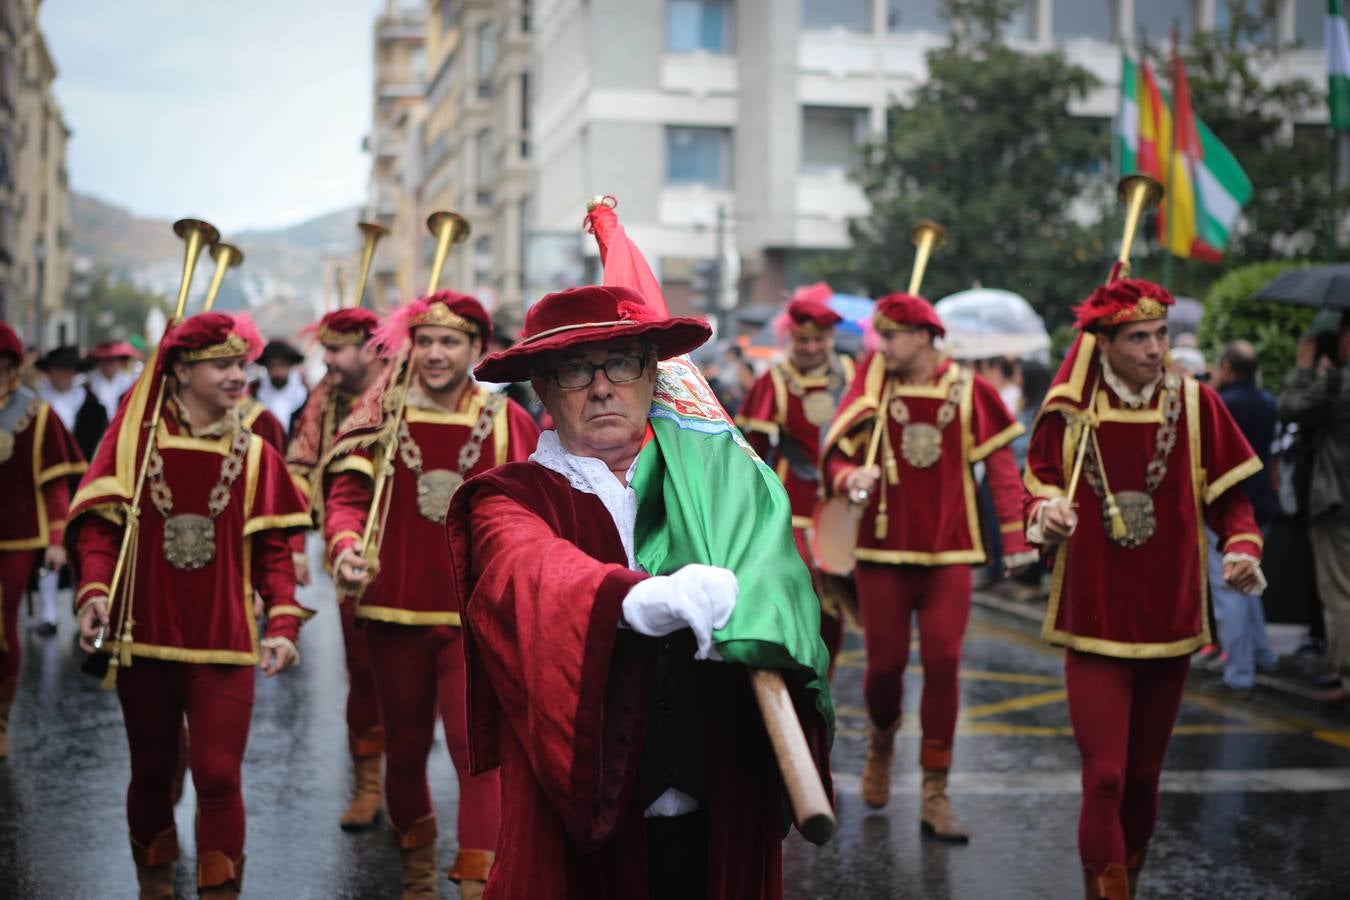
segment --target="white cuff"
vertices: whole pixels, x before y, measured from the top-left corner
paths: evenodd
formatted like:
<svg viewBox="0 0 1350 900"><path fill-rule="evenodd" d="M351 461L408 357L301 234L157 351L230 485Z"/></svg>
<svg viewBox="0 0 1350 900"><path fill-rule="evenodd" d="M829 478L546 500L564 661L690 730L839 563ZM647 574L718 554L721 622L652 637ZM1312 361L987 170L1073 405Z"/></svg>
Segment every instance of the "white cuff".
<svg viewBox="0 0 1350 900"><path fill-rule="evenodd" d="M1043 519L1046 508L1052 503L1059 503L1069 505L1067 499L1063 497L1054 497L1043 500L1035 507L1029 523L1026 528L1026 538L1029 543L1039 545L1046 544L1043 527Z"/></svg>
<svg viewBox="0 0 1350 900"><path fill-rule="evenodd" d="M298 666L300 662L300 653L296 644L288 638L281 636L272 636L261 639L260 646L264 648L275 649L283 647L289 648L293 655L295 661L293 665Z"/></svg>
<svg viewBox="0 0 1350 900"><path fill-rule="evenodd" d="M1226 565L1232 562L1248 561L1254 564L1258 581L1257 586L1249 595L1262 595L1268 587L1268 583L1260 564L1261 560L1253 555L1242 553L1225 553L1222 558L1222 563Z"/></svg>

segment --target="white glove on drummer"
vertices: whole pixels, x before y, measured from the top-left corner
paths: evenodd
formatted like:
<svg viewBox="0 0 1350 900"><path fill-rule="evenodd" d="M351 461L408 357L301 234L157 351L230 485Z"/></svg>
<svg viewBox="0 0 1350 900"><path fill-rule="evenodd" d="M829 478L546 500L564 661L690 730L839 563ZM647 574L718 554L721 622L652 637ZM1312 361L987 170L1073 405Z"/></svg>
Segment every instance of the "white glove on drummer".
<svg viewBox="0 0 1350 900"><path fill-rule="evenodd" d="M727 569L690 563L668 576L653 576L635 585L628 593L622 605L624 619L633 630L646 636L659 637L687 627L693 631L697 644L695 659L719 659L712 642L713 631L726 625L737 600L739 589L735 574Z"/></svg>

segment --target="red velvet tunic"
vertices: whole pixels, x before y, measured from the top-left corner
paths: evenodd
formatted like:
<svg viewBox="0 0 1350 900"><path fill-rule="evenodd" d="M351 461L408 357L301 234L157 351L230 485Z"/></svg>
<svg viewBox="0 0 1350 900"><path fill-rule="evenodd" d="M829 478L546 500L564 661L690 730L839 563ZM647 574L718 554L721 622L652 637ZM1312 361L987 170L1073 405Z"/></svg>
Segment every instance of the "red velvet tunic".
<svg viewBox="0 0 1350 900"><path fill-rule="evenodd" d="M460 617L443 585L449 563L439 526L420 514L417 499L417 479L395 447L393 457L394 475L386 487L390 501L378 571L361 596L355 614L359 618L411 625L459 625ZM347 547L360 544L373 494L373 446L346 447L342 438L326 467L324 530L331 565ZM422 471L443 470L458 472L460 450L468 441L490 392L473 382L463 394L458 412L409 405L404 412L409 430L423 457ZM524 409L508 399L495 415L491 431L483 442L481 456L465 476L478 474L506 462L526 459L534 450L539 434L536 424Z"/></svg>
<svg viewBox="0 0 1350 900"><path fill-rule="evenodd" d="M1111 542L1102 514L1102 502L1083 476L1071 501L1077 505L1078 524L1074 535L1054 553L1052 589L1042 634L1047 641L1086 652L1125 658L1169 657L1188 654L1209 642L1206 523L1217 533L1223 550L1260 557L1262 537L1240 483L1262 466L1216 393L1188 377L1183 382L1177 441L1168 457L1166 475L1153 494L1157 532L1140 547L1126 548ZM1128 410L1107 384L1100 381L1094 408L1107 482L1113 492L1144 491L1146 469L1154 454L1155 436L1163 419L1161 386L1146 409ZM1032 433L1026 472L1028 522L1045 499L1063 496L1073 467L1077 428L1066 429L1066 414L1077 417L1093 382L1080 376L1076 390L1065 386L1052 391ZM1093 356L1090 336L1084 336L1088 346L1078 351L1086 360Z"/></svg>
<svg viewBox="0 0 1350 900"><path fill-rule="evenodd" d="M4 496L3 513L0 517L0 552L43 549L61 543L66 524L69 495L67 476L82 473L87 467L78 447L60 420L38 396L24 387L11 394L7 404L36 404L31 420L24 429L15 435L12 455L0 465L0 490ZM9 413L22 413L16 405Z"/></svg>
<svg viewBox="0 0 1350 900"><path fill-rule="evenodd" d="M287 540L287 530L308 526L310 518L304 498L295 489L281 456L257 434L250 438L242 472L231 487L230 502L215 520L216 552L211 564L189 572L172 566L163 558L164 517L151 501L148 488L142 496L138 545L132 551L136 561L131 597L134 625L132 655L183 662L252 665L258 661L259 637L253 611L254 589L262 596L269 615L267 635L297 639L301 621L313 614L294 600L295 575ZM118 477L111 471L91 471L77 494L72 524L79 572L78 609L96 595L108 592L122 539L122 510L109 483ZM164 477L173 495L173 513L207 514L209 494L217 483L233 437L193 438L176 413L176 401L169 399L157 431L157 446L164 463ZM124 594L120 591L111 611L114 623Z"/></svg>
<svg viewBox="0 0 1350 900"><path fill-rule="evenodd" d="M1001 531L1006 558L1029 552L1022 527L1022 493L1009 445L1024 429L1012 419L996 390L986 380L968 371L955 418L941 431L941 456L933 466L919 469L906 461L901 453L903 426L887 413L886 433L877 456L886 483L887 527L879 538L875 527L882 491L876 491L863 511L855 555L860 561L888 564L950 565L983 563L986 558L980 535L973 464L984 460ZM888 396L902 398L909 410L909 422L933 425L952 385L962 371L956 363L944 359L929 385L907 385L887 376L880 352L864 358L827 436L824 463L827 493L842 493L844 478L865 460L880 397L887 381L891 381Z"/></svg>
<svg viewBox="0 0 1350 900"><path fill-rule="evenodd" d="M792 440L813 471L819 473L822 426L813 424L806 417L803 407L805 397L819 393L829 397L830 377L828 373L808 377L798 373L789 361L783 360L757 379L742 404L737 420L747 440L762 459L769 460L777 453L773 468L789 493L794 529L809 529L819 494L819 480L802 478L790 465L781 448L783 441ZM846 357L837 357L835 364L842 373L845 386L852 381L854 370L853 362ZM801 396L788 388L793 381L801 388Z"/></svg>
<svg viewBox="0 0 1350 900"><path fill-rule="evenodd" d="M573 489L565 478L534 463L506 465L465 485L454 499L446 525L453 569L449 592L464 614L469 697L470 752L475 772L501 765L502 819L497 858L485 895L488 900L647 897L646 836L639 786L647 692L660 641L619 628L623 598L645 575L626 568L626 554L612 520L598 497ZM777 769L743 669L725 664L694 689L705 691L707 734L694 736L706 744L709 900L750 900L781 897L781 790ZM829 785L823 735L809 733Z"/></svg>

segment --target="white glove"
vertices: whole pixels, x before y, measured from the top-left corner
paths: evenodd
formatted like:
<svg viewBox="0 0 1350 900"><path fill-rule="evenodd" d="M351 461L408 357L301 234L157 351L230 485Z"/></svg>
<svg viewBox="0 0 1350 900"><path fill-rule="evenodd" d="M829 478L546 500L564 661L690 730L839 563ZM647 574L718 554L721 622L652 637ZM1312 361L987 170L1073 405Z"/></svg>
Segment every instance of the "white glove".
<svg viewBox="0 0 1350 900"><path fill-rule="evenodd" d="M712 644L712 631L726 625L737 600L739 589L735 574L727 569L691 563L668 576L653 576L635 585L628 593L622 605L624 619L633 630L646 636L659 637L687 627L692 630L697 642L696 659L720 658Z"/></svg>

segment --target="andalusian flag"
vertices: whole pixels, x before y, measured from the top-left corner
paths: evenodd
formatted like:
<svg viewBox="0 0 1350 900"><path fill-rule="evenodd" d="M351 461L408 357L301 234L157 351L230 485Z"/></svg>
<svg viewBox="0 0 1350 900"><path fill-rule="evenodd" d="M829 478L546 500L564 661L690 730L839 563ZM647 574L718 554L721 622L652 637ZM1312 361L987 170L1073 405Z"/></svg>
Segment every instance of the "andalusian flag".
<svg viewBox="0 0 1350 900"><path fill-rule="evenodd" d="M1193 111L1184 69L1178 57L1174 73L1175 100L1160 88L1151 66L1145 61L1139 66L1128 54L1123 54L1120 118L1118 124L1120 175L1142 172L1158 180L1169 191L1159 210L1159 237L1175 256L1219 261L1242 209L1252 196L1252 184L1234 157Z"/></svg>
<svg viewBox="0 0 1350 900"><path fill-rule="evenodd" d="M727 662L782 671L788 683L803 688L829 733L834 725L827 678L828 652L819 634L819 605L808 570L798 554L792 534L790 505L782 483L750 448L697 369L685 356L659 363L655 395L649 418L654 437L641 451L632 483L639 499L634 554L645 572L666 575L691 562L722 567L735 572L740 589L737 604L726 626L713 632L716 648ZM640 291L649 305L666 314L666 305L657 282L639 250L628 240L611 207L599 204L587 217L601 249L605 285L623 285Z"/></svg>
<svg viewBox="0 0 1350 900"><path fill-rule="evenodd" d="M1327 53L1329 115L1331 128L1337 131L1350 131L1350 33L1342 9L1341 0L1329 0L1325 31L1325 41Z"/></svg>

